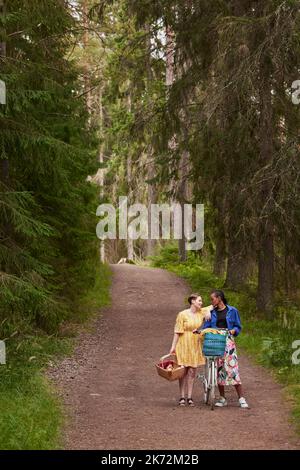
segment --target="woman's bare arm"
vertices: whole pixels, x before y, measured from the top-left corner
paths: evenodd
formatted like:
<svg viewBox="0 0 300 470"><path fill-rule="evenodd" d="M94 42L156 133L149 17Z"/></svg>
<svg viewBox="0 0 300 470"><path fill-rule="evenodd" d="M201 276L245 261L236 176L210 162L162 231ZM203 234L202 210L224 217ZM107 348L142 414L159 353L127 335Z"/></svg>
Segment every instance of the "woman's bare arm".
<svg viewBox="0 0 300 470"><path fill-rule="evenodd" d="M179 333L174 333L174 335L172 345L170 350L170 354L176 353L175 352L176 346L178 342L179 338Z"/></svg>
<svg viewBox="0 0 300 470"><path fill-rule="evenodd" d="M213 306L212 305L208 305L210 306L204 307L205 311L205 321L207 321L211 320L211 310L213 310Z"/></svg>

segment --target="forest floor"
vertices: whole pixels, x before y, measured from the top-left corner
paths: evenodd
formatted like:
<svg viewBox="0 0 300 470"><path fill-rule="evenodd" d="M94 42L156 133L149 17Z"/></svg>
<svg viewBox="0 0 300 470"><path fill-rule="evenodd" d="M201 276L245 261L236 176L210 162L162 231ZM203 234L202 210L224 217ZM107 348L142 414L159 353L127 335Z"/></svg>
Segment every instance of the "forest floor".
<svg viewBox="0 0 300 470"><path fill-rule="evenodd" d="M264 449L300 449L300 443L290 422L290 409L283 397L281 386L274 381L268 371L252 363L244 354L240 355L240 369L246 397L251 407L247 410L239 408L234 388L228 388L227 395L229 404L227 408L212 411L203 404L202 389L199 383L195 384L194 394L195 408L178 408L178 384L168 382L157 375L154 365L161 355L169 353L176 314L186 306L184 300L189 290L186 282L166 270L128 265L113 265L112 307L102 309L91 330L82 332L74 356L65 359L48 372L64 402L67 415L64 448L69 449Z"/></svg>

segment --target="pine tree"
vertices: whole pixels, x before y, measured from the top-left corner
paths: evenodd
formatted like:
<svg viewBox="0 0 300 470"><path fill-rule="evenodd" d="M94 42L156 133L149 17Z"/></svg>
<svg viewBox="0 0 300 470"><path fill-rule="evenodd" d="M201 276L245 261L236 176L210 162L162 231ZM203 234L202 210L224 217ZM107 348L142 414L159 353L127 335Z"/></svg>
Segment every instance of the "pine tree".
<svg viewBox="0 0 300 470"><path fill-rule="evenodd" d="M1 108L0 150L2 166L1 201L0 257L1 263L1 316L8 316L12 323L18 318L22 318L47 329L53 329L63 320L76 297L76 290L87 288L94 278L96 241L95 232L96 219L93 214L95 201L95 190L86 180L86 175L94 170L95 135L88 130L86 124L88 116L85 109L79 77L80 70L68 58L71 45L76 39L77 21L70 8L64 3L57 0L49 1L30 1L12 0L7 4L6 14L1 17L1 41L6 43L6 56L1 58L1 78L7 84L7 105Z"/></svg>

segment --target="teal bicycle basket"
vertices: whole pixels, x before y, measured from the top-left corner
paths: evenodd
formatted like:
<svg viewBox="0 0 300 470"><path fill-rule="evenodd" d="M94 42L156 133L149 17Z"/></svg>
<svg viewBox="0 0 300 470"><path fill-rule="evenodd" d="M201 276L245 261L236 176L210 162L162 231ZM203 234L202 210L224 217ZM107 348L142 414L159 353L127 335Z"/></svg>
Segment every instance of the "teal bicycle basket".
<svg viewBox="0 0 300 470"><path fill-rule="evenodd" d="M223 357L225 352L226 343L227 335L208 333L204 336L203 353L206 356L216 356Z"/></svg>

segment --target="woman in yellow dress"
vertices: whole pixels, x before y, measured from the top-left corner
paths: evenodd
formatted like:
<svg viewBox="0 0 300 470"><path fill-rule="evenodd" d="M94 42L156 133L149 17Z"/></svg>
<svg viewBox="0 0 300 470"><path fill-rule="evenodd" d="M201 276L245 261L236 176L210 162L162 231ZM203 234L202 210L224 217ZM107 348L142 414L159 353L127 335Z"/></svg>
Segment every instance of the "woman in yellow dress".
<svg viewBox="0 0 300 470"><path fill-rule="evenodd" d="M210 314L211 306L202 308L203 303L200 294L191 294L188 299L190 308L182 311L178 313L174 330L174 336L170 352L170 354L176 354L177 358L178 364L185 366L185 375L179 381L180 394L179 405L184 407L186 403L185 398L187 394L187 405L194 406L192 395L193 388L196 375L196 369L205 363L205 359L202 353L202 348L197 335L193 334L194 330L204 323L204 321L210 319Z"/></svg>

